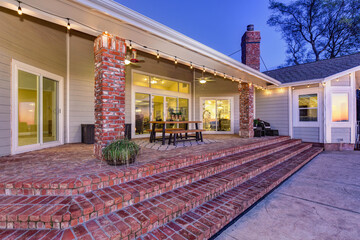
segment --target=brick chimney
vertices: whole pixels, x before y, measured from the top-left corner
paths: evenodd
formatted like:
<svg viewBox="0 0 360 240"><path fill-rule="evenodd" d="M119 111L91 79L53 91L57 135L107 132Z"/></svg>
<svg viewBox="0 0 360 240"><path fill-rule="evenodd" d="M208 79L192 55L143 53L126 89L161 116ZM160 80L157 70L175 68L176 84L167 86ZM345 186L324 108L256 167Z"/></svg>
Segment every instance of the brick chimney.
<svg viewBox="0 0 360 240"><path fill-rule="evenodd" d="M258 31L254 31L254 26L255 25L251 24L247 26L247 30L244 34L242 38L241 46L242 52L242 63L243 63L259 71L260 71L260 39L261 41L260 32Z"/></svg>

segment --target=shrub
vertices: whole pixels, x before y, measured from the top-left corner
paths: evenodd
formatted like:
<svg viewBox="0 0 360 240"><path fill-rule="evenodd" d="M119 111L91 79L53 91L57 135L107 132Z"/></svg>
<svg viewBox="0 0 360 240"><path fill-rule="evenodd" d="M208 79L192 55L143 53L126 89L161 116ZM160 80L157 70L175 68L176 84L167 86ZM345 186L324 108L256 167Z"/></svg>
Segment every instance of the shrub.
<svg viewBox="0 0 360 240"><path fill-rule="evenodd" d="M123 140L118 140L111 143L103 149L102 153L103 157L107 162L110 165L127 165L133 163L140 150L140 148L136 143L131 141L127 139L121 139Z"/></svg>

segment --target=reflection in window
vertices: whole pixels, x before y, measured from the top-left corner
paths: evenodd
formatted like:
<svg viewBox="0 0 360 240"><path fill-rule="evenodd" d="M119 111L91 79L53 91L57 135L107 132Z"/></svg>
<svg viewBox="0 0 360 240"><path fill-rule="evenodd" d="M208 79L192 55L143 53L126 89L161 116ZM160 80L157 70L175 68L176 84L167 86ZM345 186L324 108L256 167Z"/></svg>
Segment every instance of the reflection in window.
<svg viewBox="0 0 360 240"><path fill-rule="evenodd" d="M138 134L144 134L144 130L150 129L150 123L149 125L150 117L150 95L148 94L136 93L135 96L135 133Z"/></svg>
<svg viewBox="0 0 360 240"><path fill-rule="evenodd" d="M317 94L308 94L306 95L299 95L298 108L299 106L299 121L302 122L306 122L317 121L318 103L318 99Z"/></svg>
<svg viewBox="0 0 360 240"><path fill-rule="evenodd" d="M333 93L332 96L332 121L335 122L345 122L349 121L349 113L348 108L349 110L348 104L349 106L349 101L348 94L346 93Z"/></svg>
<svg viewBox="0 0 360 240"><path fill-rule="evenodd" d="M141 74L135 73L133 73L133 84L137 86L145 87L149 87L149 76Z"/></svg>

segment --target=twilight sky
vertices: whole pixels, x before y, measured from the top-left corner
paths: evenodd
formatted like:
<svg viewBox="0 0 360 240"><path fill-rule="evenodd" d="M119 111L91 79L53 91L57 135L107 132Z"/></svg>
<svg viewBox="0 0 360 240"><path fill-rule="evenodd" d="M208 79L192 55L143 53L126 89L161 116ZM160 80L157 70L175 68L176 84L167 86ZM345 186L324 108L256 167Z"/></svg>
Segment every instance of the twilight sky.
<svg viewBox="0 0 360 240"><path fill-rule="evenodd" d="M268 69L273 69L285 62L285 53L286 47L285 43L281 38L281 34L272 27L268 26L266 22L270 14L268 7L268 0L167 0L114 0L127 7L159 22L206 45L216 50L228 55L240 49L241 38L248 24L255 24L255 30L261 31L261 55ZM235 59L241 61L241 52L231 56ZM261 72L266 70L262 62L261 64Z"/></svg>

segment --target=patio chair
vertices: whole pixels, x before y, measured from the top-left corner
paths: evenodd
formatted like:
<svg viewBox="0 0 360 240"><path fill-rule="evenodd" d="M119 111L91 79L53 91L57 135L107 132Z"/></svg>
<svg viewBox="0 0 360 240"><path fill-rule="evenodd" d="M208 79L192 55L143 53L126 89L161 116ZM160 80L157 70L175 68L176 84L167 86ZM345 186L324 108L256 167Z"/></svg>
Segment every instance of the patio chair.
<svg viewBox="0 0 360 240"><path fill-rule="evenodd" d="M262 127L265 132L265 136L279 136L279 134L278 130L272 129L271 130L271 126L270 123L263 121L262 120L262 124L261 122Z"/></svg>

